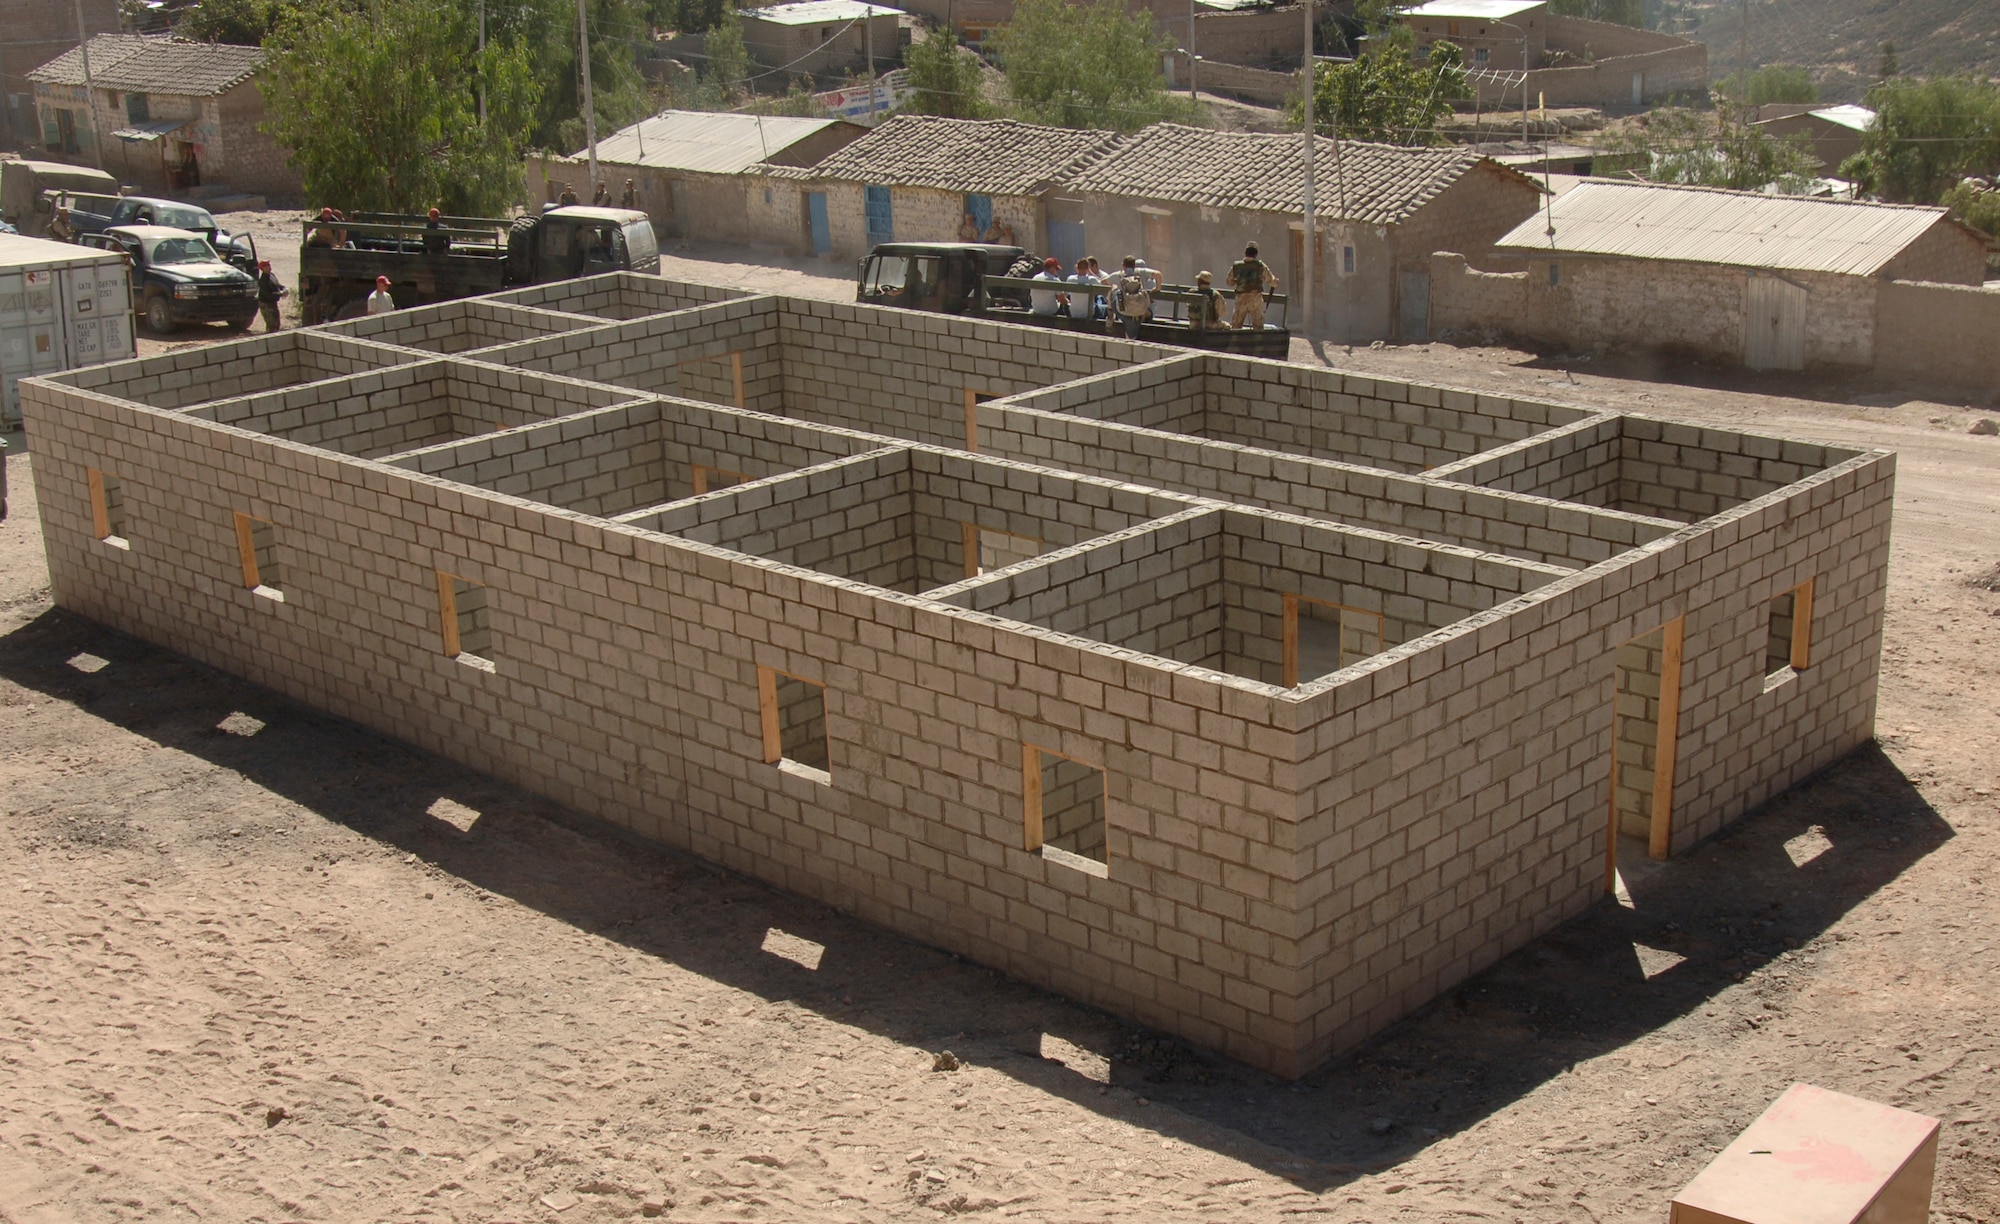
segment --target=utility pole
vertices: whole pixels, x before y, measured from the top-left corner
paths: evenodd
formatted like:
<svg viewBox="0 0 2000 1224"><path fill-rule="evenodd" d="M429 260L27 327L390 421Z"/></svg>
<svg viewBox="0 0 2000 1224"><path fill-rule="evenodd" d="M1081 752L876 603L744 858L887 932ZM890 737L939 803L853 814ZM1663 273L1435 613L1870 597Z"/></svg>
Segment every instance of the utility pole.
<svg viewBox="0 0 2000 1224"><path fill-rule="evenodd" d="M1196 0L1189 0L1189 26L1187 42L1189 88L1191 101L1197 99L1196 70L1197 57L1196 48Z"/></svg>
<svg viewBox="0 0 2000 1224"><path fill-rule="evenodd" d="M479 0L479 15L478 46L480 61L480 80L478 108L479 120L483 129L487 118L486 59L486 39L487 35L486 14L486 0Z"/></svg>
<svg viewBox="0 0 2000 1224"><path fill-rule="evenodd" d="M582 98L588 148L588 171L594 193L598 177L597 142L591 81L590 54L587 23L586 0L577 0L579 20L579 36L582 77Z"/></svg>
<svg viewBox="0 0 2000 1224"><path fill-rule="evenodd" d="M1749 17L1749 0L1743 0L1741 12L1742 22L1739 41L1739 105L1742 111L1742 121L1747 124L1750 117L1749 109L1750 103L1748 91L1749 64L1748 53Z"/></svg>
<svg viewBox="0 0 2000 1224"><path fill-rule="evenodd" d="M1315 196L1316 126L1316 58L1314 52L1312 0L1301 0L1304 28L1304 179L1302 207L1302 281L1293 291L1302 305L1302 331L1310 337L1313 327L1313 295L1316 228Z"/></svg>
<svg viewBox="0 0 2000 1224"><path fill-rule="evenodd" d="M103 144L97 122L93 82L87 46L89 35L85 24L82 0L76 0L75 9L82 69L84 78L84 106L90 129L95 165L100 170L104 170L104 155Z"/></svg>
<svg viewBox="0 0 2000 1224"><path fill-rule="evenodd" d="M863 6L863 16L868 78L868 126L873 126L876 109L876 72L873 39L873 6L864 0Z"/></svg>

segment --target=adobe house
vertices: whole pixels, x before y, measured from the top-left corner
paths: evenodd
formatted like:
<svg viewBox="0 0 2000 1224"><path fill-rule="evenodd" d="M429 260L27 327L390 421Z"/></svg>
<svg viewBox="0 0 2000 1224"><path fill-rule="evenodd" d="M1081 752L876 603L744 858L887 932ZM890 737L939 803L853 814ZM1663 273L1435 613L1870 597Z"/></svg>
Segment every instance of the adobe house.
<svg viewBox="0 0 2000 1224"><path fill-rule="evenodd" d="M22 381L53 594L57 605L659 840L1284 1076L1304 1073L1621 888L1636 864L1678 856L1873 737L1895 456L1614 412L982 321L611 274Z"/></svg>
<svg viewBox="0 0 2000 1224"><path fill-rule="evenodd" d="M902 58L901 10L855 0L803 0L799 2L739 10L745 47L758 65L791 73L827 77L867 69L871 50L878 73Z"/></svg>
<svg viewBox="0 0 2000 1224"><path fill-rule="evenodd" d="M9 149L32 150L43 142L43 127L28 72L78 44L78 13L91 34L114 32L120 28L118 0L83 0L82 4L52 3L48 0L0 0L0 92L5 94L5 111L0 120L0 132L10 139Z"/></svg>
<svg viewBox="0 0 2000 1224"><path fill-rule="evenodd" d="M1875 125L1876 113L1865 106L1845 104L1804 110L1797 114L1777 116L1756 121L1751 126L1779 140L1804 140L1809 143L1824 175L1836 175L1844 162L1862 150L1864 136Z"/></svg>
<svg viewBox="0 0 2000 1224"><path fill-rule="evenodd" d="M226 185L236 192L296 197L302 182L281 148L261 130L265 105L255 79L266 55L261 48L202 43L171 37L106 34L94 36L88 44L91 86L86 98L82 51L75 48L29 72L45 145L50 157L94 165L93 138L103 141L103 169L146 192L176 194L203 186Z"/></svg>

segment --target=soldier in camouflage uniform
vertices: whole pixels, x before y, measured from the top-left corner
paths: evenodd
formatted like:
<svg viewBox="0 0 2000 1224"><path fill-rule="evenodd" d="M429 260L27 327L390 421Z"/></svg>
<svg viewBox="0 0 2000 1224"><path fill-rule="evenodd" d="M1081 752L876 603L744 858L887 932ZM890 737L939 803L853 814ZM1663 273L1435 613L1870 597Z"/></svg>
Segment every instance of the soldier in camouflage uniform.
<svg viewBox="0 0 2000 1224"><path fill-rule="evenodd" d="M1236 295L1231 327L1239 329L1249 327L1262 330L1264 323L1265 295L1275 291L1278 281L1268 266L1258 257L1259 251L1255 242L1246 246L1244 258L1233 264L1229 274L1230 284Z"/></svg>

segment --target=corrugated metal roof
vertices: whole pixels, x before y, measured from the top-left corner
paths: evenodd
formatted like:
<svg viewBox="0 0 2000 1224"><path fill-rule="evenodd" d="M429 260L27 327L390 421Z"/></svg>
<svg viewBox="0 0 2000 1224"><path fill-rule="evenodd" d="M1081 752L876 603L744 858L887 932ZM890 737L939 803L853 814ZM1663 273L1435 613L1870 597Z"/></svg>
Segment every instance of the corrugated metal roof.
<svg viewBox="0 0 2000 1224"><path fill-rule="evenodd" d="M901 10L865 3L860 0L805 0L799 3L740 10L739 17L788 26L800 26L862 20L866 16L901 16Z"/></svg>
<svg viewBox="0 0 2000 1224"><path fill-rule="evenodd" d="M1948 223L1942 208L1845 202L1696 188L1590 180L1553 199L1546 211L1526 220L1501 239L1496 248L1518 252L1602 255L1796 271L1873 275L1933 226Z"/></svg>
<svg viewBox="0 0 2000 1224"><path fill-rule="evenodd" d="M1402 10L1401 16L1436 17L1470 19L1501 20L1532 9L1543 7L1547 0L1429 0L1429 2Z"/></svg>
<svg viewBox="0 0 2000 1224"><path fill-rule="evenodd" d="M597 156L600 161L662 169L721 174L740 173L808 137L844 121L832 118L768 117L727 113L668 111L621 130L599 142ZM588 152L579 150L574 157L583 158Z"/></svg>
<svg viewBox="0 0 2000 1224"><path fill-rule="evenodd" d="M1813 116L1858 132L1871 130L1876 120L1876 112L1864 106L1853 104L1843 104L1819 109L1808 112Z"/></svg>

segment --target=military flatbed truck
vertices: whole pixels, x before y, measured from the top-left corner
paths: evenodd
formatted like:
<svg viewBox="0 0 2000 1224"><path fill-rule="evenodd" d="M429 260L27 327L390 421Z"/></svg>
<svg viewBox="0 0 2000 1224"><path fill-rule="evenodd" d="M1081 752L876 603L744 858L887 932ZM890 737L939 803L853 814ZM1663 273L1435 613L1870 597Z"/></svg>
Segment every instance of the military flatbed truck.
<svg viewBox="0 0 2000 1224"><path fill-rule="evenodd" d="M303 323L311 325L361 314L379 276L388 276L399 309L513 288L612 271L659 272L658 244L646 213L634 210L571 206L515 218L443 217L440 228L430 228L425 216L365 213L327 223L313 218L303 223L299 291Z"/></svg>
<svg viewBox="0 0 2000 1224"><path fill-rule="evenodd" d="M1059 287L1031 281L1032 269L1039 262L1020 246L962 243L896 243L878 245L857 266L857 302L939 313L977 315L994 320L1057 329L1105 334L1116 329L1080 308L1085 289L1066 282ZM1154 316L1140 330L1141 341L1283 359L1289 355L1290 334L1285 324L1287 296L1266 295L1267 314L1276 319L1260 329L1192 329L1187 318L1196 299L1191 286L1163 285L1151 295ZM1076 315L1039 315L1030 310L1031 292L1046 287L1070 295ZM1224 319L1231 311L1232 291L1222 290ZM1111 286L1097 286L1088 291L1098 299L1109 295Z"/></svg>

